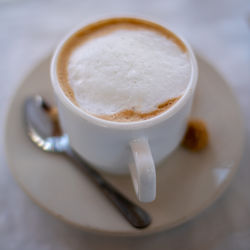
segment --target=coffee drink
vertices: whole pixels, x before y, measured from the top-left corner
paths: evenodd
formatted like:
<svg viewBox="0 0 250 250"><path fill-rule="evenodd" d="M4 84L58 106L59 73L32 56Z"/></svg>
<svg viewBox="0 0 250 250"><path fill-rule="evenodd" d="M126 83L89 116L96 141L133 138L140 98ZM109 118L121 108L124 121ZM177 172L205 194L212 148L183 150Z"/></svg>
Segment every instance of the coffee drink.
<svg viewBox="0 0 250 250"><path fill-rule="evenodd" d="M83 28L72 35L64 44L59 54L57 62L57 74L60 85L67 97L76 105L86 112L94 116L104 119L117 122L130 122L148 119L160 114L176 103L182 96L189 82L191 73L191 64L187 49L181 40L168 30L160 25L144 20L133 18L112 18L93 23Z"/></svg>

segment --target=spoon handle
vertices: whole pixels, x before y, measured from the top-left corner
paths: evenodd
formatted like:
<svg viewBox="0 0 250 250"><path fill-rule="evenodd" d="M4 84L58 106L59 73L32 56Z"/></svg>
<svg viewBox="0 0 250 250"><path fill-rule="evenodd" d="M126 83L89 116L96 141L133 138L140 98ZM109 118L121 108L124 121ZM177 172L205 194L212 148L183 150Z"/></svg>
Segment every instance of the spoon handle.
<svg viewBox="0 0 250 250"><path fill-rule="evenodd" d="M151 217L147 212L127 198L108 182L93 168L72 149L69 146L65 152L68 157L77 165L82 167L85 172L90 178L113 204L122 214L127 220L131 225L137 228L144 228L148 226L151 222Z"/></svg>

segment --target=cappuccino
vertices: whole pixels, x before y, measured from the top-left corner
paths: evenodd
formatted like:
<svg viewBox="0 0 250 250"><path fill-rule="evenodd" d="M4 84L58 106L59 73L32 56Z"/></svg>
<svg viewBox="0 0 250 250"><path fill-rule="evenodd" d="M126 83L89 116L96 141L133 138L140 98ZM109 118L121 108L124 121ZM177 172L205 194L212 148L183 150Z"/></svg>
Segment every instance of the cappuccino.
<svg viewBox="0 0 250 250"><path fill-rule="evenodd" d="M160 25L147 21L134 18L113 18L104 20L88 25L72 35L63 46L58 57L57 68L57 72L59 83L65 94L72 102L86 112L97 117L108 120L119 122L129 122L143 120L151 118L165 111L177 102L183 94L189 82L191 73L191 65L187 49L180 39L171 32Z"/></svg>

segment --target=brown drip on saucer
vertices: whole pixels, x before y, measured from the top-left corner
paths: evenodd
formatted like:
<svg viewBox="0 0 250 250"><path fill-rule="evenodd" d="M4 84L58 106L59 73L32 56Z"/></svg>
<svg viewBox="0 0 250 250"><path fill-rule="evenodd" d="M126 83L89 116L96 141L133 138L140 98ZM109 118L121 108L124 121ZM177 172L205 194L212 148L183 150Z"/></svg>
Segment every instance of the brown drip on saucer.
<svg viewBox="0 0 250 250"><path fill-rule="evenodd" d="M196 152L201 151L207 147L209 141L209 137L208 132L206 125L202 120L195 119L188 121L186 132L183 138L182 145L182 146L191 151Z"/></svg>

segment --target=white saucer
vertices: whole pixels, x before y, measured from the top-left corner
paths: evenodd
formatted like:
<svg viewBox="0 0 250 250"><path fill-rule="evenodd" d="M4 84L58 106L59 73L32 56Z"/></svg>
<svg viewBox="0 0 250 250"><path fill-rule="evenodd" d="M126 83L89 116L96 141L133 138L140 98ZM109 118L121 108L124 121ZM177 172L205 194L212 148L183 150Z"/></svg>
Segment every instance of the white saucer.
<svg viewBox="0 0 250 250"><path fill-rule="evenodd" d="M132 228L89 180L77 171L72 164L60 156L43 152L31 143L25 133L23 115L23 104L26 97L39 93L53 103L53 96L49 78L49 57L40 63L27 77L18 88L11 103L6 123L6 133L5 141L7 160L14 176L25 192L40 206L60 219L80 227L84 230L115 235L143 235L171 228L187 221L205 209L219 197L228 185L238 167L243 149L243 124L240 109L231 90L223 78L202 58L198 57L199 72L200 76L192 113L193 117L201 118L206 122L210 135L210 145L203 153L192 153L179 147L157 170L157 200L150 204L140 204L152 215L153 221L148 228L141 230ZM133 200L136 201L130 178L126 176L106 176L112 183Z"/></svg>

